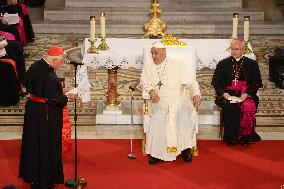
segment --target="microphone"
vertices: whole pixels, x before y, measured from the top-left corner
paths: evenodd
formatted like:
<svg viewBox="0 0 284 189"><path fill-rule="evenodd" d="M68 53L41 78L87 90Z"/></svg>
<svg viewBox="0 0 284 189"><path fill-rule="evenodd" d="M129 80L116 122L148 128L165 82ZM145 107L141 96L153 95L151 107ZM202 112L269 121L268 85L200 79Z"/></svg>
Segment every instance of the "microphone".
<svg viewBox="0 0 284 189"><path fill-rule="evenodd" d="M75 61L66 60L65 63L68 64L72 64L74 66L85 65L83 63Z"/></svg>
<svg viewBox="0 0 284 189"><path fill-rule="evenodd" d="M135 91L135 88L131 86L129 86L129 88L131 91Z"/></svg>

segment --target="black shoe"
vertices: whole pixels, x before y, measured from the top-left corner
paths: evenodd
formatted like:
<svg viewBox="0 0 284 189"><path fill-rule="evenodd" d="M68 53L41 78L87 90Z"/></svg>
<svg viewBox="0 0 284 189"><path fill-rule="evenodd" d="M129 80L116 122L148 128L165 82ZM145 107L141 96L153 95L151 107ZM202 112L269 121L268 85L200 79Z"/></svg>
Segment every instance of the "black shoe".
<svg viewBox="0 0 284 189"><path fill-rule="evenodd" d="M249 141L252 142L257 142L261 140L261 137L255 132L249 135Z"/></svg>
<svg viewBox="0 0 284 189"><path fill-rule="evenodd" d="M150 156L149 161L148 160L149 164L153 165L160 161L160 159Z"/></svg>
<svg viewBox="0 0 284 189"><path fill-rule="evenodd" d="M243 135L245 136L241 136L240 139L240 144L244 146L248 146L249 144L249 139L248 135Z"/></svg>
<svg viewBox="0 0 284 189"><path fill-rule="evenodd" d="M189 148L186 149L181 152L182 157L185 162L191 162L192 160L192 158L191 149Z"/></svg>

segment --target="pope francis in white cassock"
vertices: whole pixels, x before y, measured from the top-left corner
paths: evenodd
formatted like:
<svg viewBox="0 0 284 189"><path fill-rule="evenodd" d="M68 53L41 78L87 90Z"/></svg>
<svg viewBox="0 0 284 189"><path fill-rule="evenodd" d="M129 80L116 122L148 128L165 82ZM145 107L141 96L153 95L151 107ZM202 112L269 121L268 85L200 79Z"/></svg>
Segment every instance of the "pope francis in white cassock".
<svg viewBox="0 0 284 189"><path fill-rule="evenodd" d="M150 155L149 162L151 164L155 164L161 160L168 161L176 160L177 155L181 154L185 162L192 162L191 148L196 146L196 135L198 127L198 120L197 109L201 102L199 86L195 78L192 77L187 70L188 66L184 66L185 62L166 56L166 48L164 44L160 42L155 42L152 46L151 50L152 60L148 62L144 62L140 82L144 91L150 94L149 113L150 118L148 127L144 128L146 135L146 139L145 152Z"/></svg>

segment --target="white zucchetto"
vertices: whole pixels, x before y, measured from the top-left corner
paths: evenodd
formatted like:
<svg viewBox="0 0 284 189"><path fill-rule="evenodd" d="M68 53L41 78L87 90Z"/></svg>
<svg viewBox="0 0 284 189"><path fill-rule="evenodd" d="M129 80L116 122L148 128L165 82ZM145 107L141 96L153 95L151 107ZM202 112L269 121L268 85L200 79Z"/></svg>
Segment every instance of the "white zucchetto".
<svg viewBox="0 0 284 189"><path fill-rule="evenodd" d="M161 42L159 40L158 42L154 42L151 47L154 48L163 48L163 49L167 47Z"/></svg>

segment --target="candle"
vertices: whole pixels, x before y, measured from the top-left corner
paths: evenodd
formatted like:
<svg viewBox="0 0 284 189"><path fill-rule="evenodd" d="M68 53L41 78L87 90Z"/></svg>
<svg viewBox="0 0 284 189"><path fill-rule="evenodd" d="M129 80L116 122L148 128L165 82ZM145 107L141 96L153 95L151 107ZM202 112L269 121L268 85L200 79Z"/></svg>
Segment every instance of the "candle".
<svg viewBox="0 0 284 189"><path fill-rule="evenodd" d="M244 16L244 41L247 42L249 41L249 28L250 16Z"/></svg>
<svg viewBox="0 0 284 189"><path fill-rule="evenodd" d="M95 40L95 24L96 26L95 16L91 16L90 19L90 40L93 41Z"/></svg>
<svg viewBox="0 0 284 189"><path fill-rule="evenodd" d="M237 38L238 26L238 17L239 17L238 13L233 13L233 27L232 38Z"/></svg>
<svg viewBox="0 0 284 189"><path fill-rule="evenodd" d="M101 33L101 37L104 38L106 37L105 28L105 21L106 17L105 19L105 13L101 12L103 13L100 13L100 19Z"/></svg>

